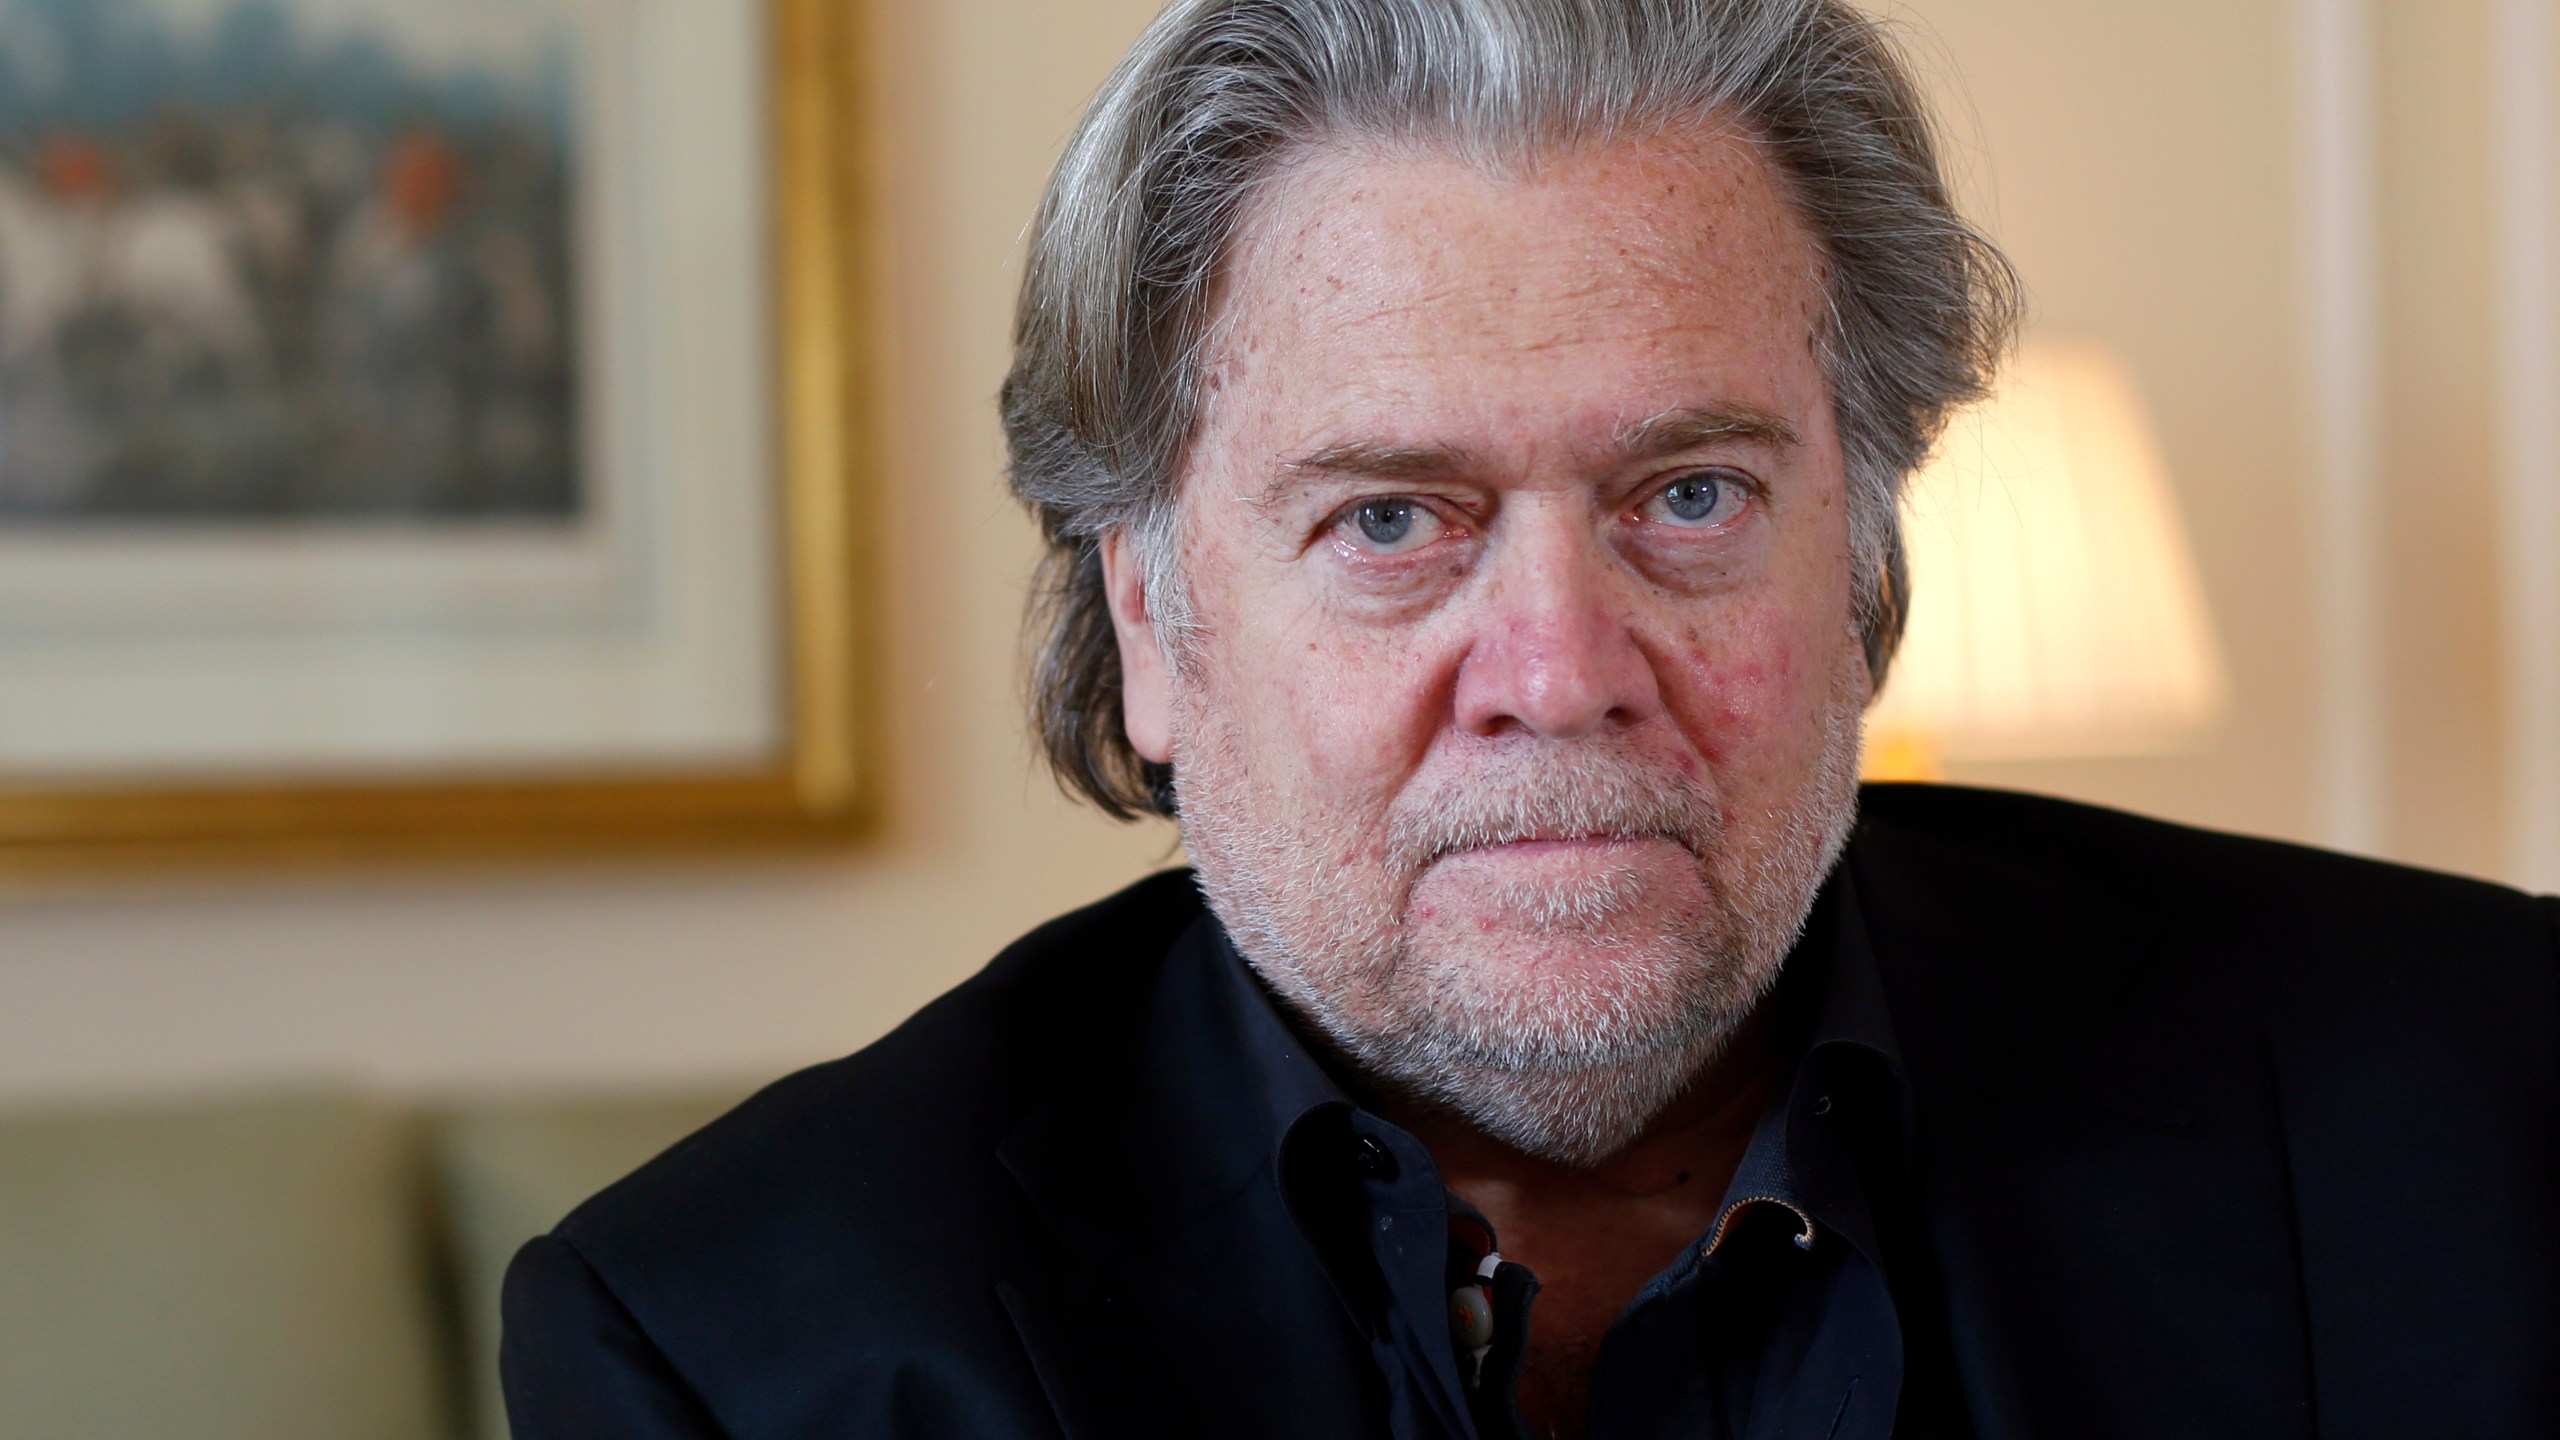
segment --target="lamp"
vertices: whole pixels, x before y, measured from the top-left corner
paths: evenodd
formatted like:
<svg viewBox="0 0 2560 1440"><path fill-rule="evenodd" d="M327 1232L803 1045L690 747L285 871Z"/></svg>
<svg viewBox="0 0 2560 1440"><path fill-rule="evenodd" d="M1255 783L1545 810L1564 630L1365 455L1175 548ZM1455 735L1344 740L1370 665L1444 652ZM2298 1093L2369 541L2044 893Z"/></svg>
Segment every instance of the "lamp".
<svg viewBox="0 0 2560 1440"><path fill-rule="evenodd" d="M1909 624L1883 693L1869 713L1869 779L1931 778L1940 758L2004 759L2133 754L2171 748L2216 718L2225 684L2191 555L2152 431L2129 376L2109 350L2090 344L2029 342L2005 372L1993 398L1954 416L1934 455L1907 487L1903 508L1911 578Z"/></svg>

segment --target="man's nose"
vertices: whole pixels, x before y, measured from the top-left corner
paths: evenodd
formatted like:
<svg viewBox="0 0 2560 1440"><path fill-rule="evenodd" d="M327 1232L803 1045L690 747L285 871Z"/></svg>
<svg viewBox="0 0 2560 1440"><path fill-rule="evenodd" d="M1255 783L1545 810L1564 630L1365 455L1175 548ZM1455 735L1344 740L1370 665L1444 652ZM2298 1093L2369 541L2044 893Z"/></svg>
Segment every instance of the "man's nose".
<svg viewBox="0 0 2560 1440"><path fill-rule="evenodd" d="M1571 740L1610 726L1632 726L1658 713L1662 700L1655 668L1637 634L1635 606L1617 559L1586 524L1554 523L1562 517L1543 517L1496 543L1473 639L1456 681L1456 722L1468 734L1491 736L1515 728L1546 738Z"/></svg>

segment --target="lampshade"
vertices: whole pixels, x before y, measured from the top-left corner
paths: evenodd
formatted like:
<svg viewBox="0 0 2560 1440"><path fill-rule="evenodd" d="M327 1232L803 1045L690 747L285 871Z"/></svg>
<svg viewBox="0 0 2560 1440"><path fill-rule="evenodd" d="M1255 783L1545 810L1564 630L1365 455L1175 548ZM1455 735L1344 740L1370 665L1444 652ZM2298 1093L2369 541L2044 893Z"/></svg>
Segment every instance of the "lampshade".
<svg viewBox="0 0 2560 1440"><path fill-rule="evenodd" d="M1955 417L1933 458L1908 486L1904 508L1912 587L1906 636L1868 725L1879 746L1918 744L1950 758L2016 758L2125 754L2172 748L2217 716L2225 684L2190 551L2153 432L2129 377L2111 353L2096 345L2043 342L2022 348L1992 399Z"/></svg>

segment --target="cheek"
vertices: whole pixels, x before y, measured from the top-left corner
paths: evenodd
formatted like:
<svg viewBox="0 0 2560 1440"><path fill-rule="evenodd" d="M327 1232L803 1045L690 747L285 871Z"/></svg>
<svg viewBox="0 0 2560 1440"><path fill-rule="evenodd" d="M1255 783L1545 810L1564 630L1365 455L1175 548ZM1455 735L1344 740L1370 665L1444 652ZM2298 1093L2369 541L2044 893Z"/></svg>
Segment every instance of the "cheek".
<svg viewBox="0 0 2560 1440"><path fill-rule="evenodd" d="M1777 607L1764 607L1688 633L1672 668L1669 703L1696 750L1720 771L1746 770L1763 763L1783 762L1820 745L1838 636L1810 629L1793 614Z"/></svg>
<svg viewBox="0 0 2560 1440"><path fill-rule="evenodd" d="M1445 697L1431 681L1432 666L1409 634L1379 633L1344 625L1324 606L1280 588L1265 592L1239 586L1203 608L1210 702L1236 725L1246 753L1271 786L1300 792L1304 810L1356 812L1383 808L1429 747Z"/></svg>
<svg viewBox="0 0 2560 1440"><path fill-rule="evenodd" d="M1292 676L1268 714L1268 722L1287 727L1296 735L1309 772L1336 795L1358 808L1383 807L1429 746L1440 716L1430 687L1420 679L1421 662L1409 650L1369 637L1337 637L1321 640L1292 637L1286 650Z"/></svg>
<svg viewBox="0 0 2560 1440"><path fill-rule="evenodd" d="M1835 487L1825 487L1815 511L1797 511L1782 532L1762 586L1691 614L1681 632L1670 704L1700 753L1721 769L1800 766L1823 749L1842 660L1854 649L1848 541Z"/></svg>

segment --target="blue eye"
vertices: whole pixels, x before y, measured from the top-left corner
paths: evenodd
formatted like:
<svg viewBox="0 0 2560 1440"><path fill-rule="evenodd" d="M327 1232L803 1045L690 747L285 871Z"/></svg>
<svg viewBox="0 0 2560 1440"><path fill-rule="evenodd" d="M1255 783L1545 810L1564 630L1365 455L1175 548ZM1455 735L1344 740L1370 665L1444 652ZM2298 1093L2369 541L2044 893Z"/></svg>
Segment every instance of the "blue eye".
<svg viewBox="0 0 2560 1440"><path fill-rule="evenodd" d="M1390 499L1367 502L1358 507L1355 519L1362 534L1372 542L1384 546L1392 546L1403 540L1413 529L1414 507L1410 501Z"/></svg>
<svg viewBox="0 0 2560 1440"><path fill-rule="evenodd" d="M1353 501L1335 512L1326 526L1333 544L1352 554L1373 559L1408 556L1431 550L1458 529L1431 502L1410 496L1378 495Z"/></svg>
<svg viewBox="0 0 2560 1440"><path fill-rule="evenodd" d="M1659 513L1673 524L1685 527L1712 524L1725 519L1744 496L1740 486L1725 478L1712 474L1696 474L1678 478L1654 497Z"/></svg>

